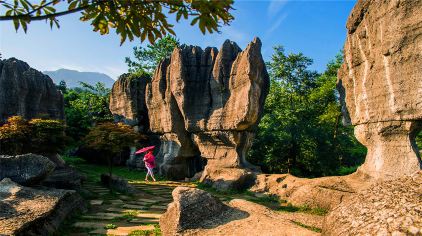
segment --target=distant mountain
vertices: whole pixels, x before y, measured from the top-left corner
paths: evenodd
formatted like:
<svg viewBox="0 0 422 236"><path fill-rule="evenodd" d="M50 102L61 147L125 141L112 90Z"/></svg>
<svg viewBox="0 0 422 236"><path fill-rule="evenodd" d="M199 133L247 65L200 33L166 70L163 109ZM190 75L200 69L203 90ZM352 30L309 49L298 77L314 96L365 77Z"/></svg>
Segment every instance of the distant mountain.
<svg viewBox="0 0 422 236"><path fill-rule="evenodd" d="M80 87L79 81L87 83L91 85L95 85L98 81L104 83L107 88L111 88L114 82L115 82L112 78L105 74L96 72L81 72L74 70L62 69L54 71L44 71L43 73L51 77L55 84L59 84L60 81L64 80L68 88Z"/></svg>

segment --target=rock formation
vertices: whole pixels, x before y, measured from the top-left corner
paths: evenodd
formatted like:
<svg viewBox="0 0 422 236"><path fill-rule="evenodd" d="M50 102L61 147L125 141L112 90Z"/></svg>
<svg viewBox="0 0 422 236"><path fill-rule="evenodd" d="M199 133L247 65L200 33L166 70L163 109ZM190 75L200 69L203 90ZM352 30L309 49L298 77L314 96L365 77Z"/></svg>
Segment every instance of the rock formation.
<svg viewBox="0 0 422 236"><path fill-rule="evenodd" d="M150 77L147 75L140 76L128 74L122 74L119 78L113 85L111 92L110 99L110 110L114 116L115 120L120 122L120 121L132 126L137 127L138 131L145 132L149 129L148 112L146 107L145 96L145 91L147 83L150 81Z"/></svg>
<svg viewBox="0 0 422 236"><path fill-rule="evenodd" d="M302 227L293 222L305 221L308 225L312 225L306 217L295 215L296 221L292 220L292 214L281 213L273 211L268 208L261 205L244 200L236 199L230 201L228 205L223 203L206 192L198 189L183 187L177 187L172 193L174 201L169 206L166 212L160 219L160 227L164 236L183 235L199 235L220 236L231 235L236 236L249 235L253 236L268 235L278 235L282 236L295 235L320 235L318 233Z"/></svg>
<svg viewBox="0 0 422 236"><path fill-rule="evenodd" d="M162 161L160 171L169 177L176 178L190 177L200 170L202 164L201 157L206 159L206 166L201 181L209 183L220 189L241 188L252 179L254 167L245 160L246 153L250 146L254 130L262 113L264 100L268 92L269 78L260 52L262 43L257 38L243 51L233 42L227 40L219 51L215 48L207 48L203 50L198 47L184 45L174 50L170 59L166 59L161 62L155 72L151 84L147 85L146 98L150 122L151 131L162 135L162 143L158 159Z"/></svg>
<svg viewBox="0 0 422 236"><path fill-rule="evenodd" d="M63 96L49 77L34 69L29 67L27 63L18 60L14 58L4 60L0 60L0 123L6 120L9 116L19 115L27 119L30 119L36 117L42 117L64 120L64 109Z"/></svg>
<svg viewBox="0 0 422 236"><path fill-rule="evenodd" d="M422 111L422 49L422 2L409 0L401 1L381 1L373 0L367 1L359 0L354 8L347 22L348 33L344 49L344 63L338 74L339 76L338 87L340 92L346 123L356 125L355 134L359 141L369 148L365 163L358 170L375 178L393 179L405 175L411 175L421 169L421 160L414 140L417 133L421 129Z"/></svg>
<svg viewBox="0 0 422 236"><path fill-rule="evenodd" d="M7 178L0 181L0 235L52 235L59 227L62 222L69 216L79 211L85 210L86 206L83 199L73 190L49 189L37 189L21 186Z"/></svg>
<svg viewBox="0 0 422 236"><path fill-rule="evenodd" d="M41 182L49 174L53 171L56 165L46 157L38 155L32 154L23 154L25 155L10 156L0 155L0 180L4 178L9 178L15 182L24 185L28 185L37 184Z"/></svg>
<svg viewBox="0 0 422 236"><path fill-rule="evenodd" d="M404 177L394 180L389 180L377 183L342 202L342 203L326 217L323 235L421 235L422 231L422 172L410 177Z"/></svg>
<svg viewBox="0 0 422 236"><path fill-rule="evenodd" d="M209 225L219 220L230 218L229 216L235 214L246 217L247 215L245 212L237 211L229 207L210 194L204 191L187 187L177 187L172 193L174 201L169 206L167 211L160 219L160 227L164 235L175 235L185 230L199 228Z"/></svg>

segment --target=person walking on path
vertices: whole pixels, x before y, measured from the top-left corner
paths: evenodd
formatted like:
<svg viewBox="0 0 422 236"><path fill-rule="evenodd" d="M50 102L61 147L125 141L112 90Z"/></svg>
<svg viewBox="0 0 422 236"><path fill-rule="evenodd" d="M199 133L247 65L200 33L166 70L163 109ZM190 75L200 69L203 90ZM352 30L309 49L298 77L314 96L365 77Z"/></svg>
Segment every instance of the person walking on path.
<svg viewBox="0 0 422 236"><path fill-rule="evenodd" d="M154 177L153 170L155 167L155 158L153 154L152 149L145 154L143 161L144 160L146 168L147 168L147 174L145 178L145 181L148 181L148 176L152 176L151 177L155 183L156 179Z"/></svg>
<svg viewBox="0 0 422 236"><path fill-rule="evenodd" d="M156 180L153 173L153 169L154 169L156 165L155 162L155 158L153 154L153 149L154 151L155 146L150 146L141 149L134 153L136 154L140 154L144 152L146 152L146 154L144 156L143 160L147 169L147 173L145 179L145 181L148 181L148 176L152 176L151 177L155 183Z"/></svg>

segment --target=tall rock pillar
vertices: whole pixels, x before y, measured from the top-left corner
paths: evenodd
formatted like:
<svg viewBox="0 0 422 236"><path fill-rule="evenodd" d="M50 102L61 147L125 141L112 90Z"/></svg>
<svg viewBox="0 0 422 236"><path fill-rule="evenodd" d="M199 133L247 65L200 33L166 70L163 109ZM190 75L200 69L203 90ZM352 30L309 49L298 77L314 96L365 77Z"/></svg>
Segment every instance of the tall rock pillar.
<svg viewBox="0 0 422 236"><path fill-rule="evenodd" d="M421 170L421 160L415 142L415 136L421 130L422 116L422 1L405 0L401 1L394 1L360 0L355 6L347 22L348 33L344 49L344 63L339 72L338 88L340 92L346 123L355 125L355 135L369 150L364 164L358 170L375 178L392 179L411 174Z"/></svg>

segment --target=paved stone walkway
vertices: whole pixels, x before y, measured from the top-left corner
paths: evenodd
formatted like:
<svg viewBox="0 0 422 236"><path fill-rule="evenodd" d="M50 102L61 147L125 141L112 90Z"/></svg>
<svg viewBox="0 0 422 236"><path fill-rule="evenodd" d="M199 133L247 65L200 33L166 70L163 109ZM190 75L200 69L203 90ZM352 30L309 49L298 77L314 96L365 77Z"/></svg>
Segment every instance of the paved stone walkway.
<svg viewBox="0 0 422 236"><path fill-rule="evenodd" d="M172 200L171 194L173 189L178 186L193 186L186 183L172 182L168 181L152 182L142 182L131 183L135 188L139 190L139 193L132 195L127 195L115 192L111 195L109 190L98 183L90 182L86 182L83 186L84 189L92 193L94 197L90 201L90 207L88 212L81 216L72 224L68 230L72 236L93 235L113 235L117 236L126 235L149 235L144 231L149 231L152 235L159 222L159 218L166 210L168 205Z"/></svg>

